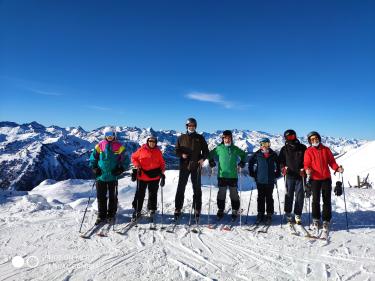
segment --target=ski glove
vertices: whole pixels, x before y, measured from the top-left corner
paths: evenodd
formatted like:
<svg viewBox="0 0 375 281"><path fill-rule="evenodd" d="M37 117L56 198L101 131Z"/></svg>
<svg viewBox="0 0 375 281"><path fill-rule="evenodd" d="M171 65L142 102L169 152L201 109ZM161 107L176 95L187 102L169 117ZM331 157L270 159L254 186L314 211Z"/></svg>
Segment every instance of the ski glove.
<svg viewBox="0 0 375 281"><path fill-rule="evenodd" d="M96 167L92 169L93 173L96 177L98 177L102 175L102 172L100 168L98 167Z"/></svg>
<svg viewBox="0 0 375 281"><path fill-rule="evenodd" d="M301 177L305 177L306 175L304 170L302 168L299 173L299 174Z"/></svg>
<svg viewBox="0 0 375 281"><path fill-rule="evenodd" d="M132 169L131 179L133 182L137 180L137 169Z"/></svg>
<svg viewBox="0 0 375 281"><path fill-rule="evenodd" d="M116 166L116 168L115 168L111 171L112 173L112 175L116 176L120 176L124 171L125 170L122 166L118 165L120 166Z"/></svg>
<svg viewBox="0 0 375 281"><path fill-rule="evenodd" d="M212 168L216 166L216 162L212 159L210 160L209 161L209 166Z"/></svg>
<svg viewBox="0 0 375 281"><path fill-rule="evenodd" d="M240 168L244 168L245 166L245 162L241 160L238 164L238 165Z"/></svg>
<svg viewBox="0 0 375 281"><path fill-rule="evenodd" d="M341 181L337 181L336 184L335 189L334 187L334 192L336 196L341 196L343 192L342 183Z"/></svg>
<svg viewBox="0 0 375 281"><path fill-rule="evenodd" d="M161 174L160 182L160 186L163 187L164 187L165 183L165 175L163 174Z"/></svg>

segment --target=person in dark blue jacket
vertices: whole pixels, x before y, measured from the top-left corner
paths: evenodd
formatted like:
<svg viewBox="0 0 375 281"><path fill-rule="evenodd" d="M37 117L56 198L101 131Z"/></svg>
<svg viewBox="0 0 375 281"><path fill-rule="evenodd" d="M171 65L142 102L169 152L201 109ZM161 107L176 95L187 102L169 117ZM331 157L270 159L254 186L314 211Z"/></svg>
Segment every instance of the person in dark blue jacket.
<svg viewBox="0 0 375 281"><path fill-rule="evenodd" d="M260 149L253 154L249 161L248 167L250 176L255 178L258 191L257 206L257 211L258 213L256 223L259 223L263 221L267 223L271 222L274 211L273 189L276 180L280 175L280 170L278 162L278 157L276 153L270 148L271 144L269 138L261 138L260 141Z"/></svg>

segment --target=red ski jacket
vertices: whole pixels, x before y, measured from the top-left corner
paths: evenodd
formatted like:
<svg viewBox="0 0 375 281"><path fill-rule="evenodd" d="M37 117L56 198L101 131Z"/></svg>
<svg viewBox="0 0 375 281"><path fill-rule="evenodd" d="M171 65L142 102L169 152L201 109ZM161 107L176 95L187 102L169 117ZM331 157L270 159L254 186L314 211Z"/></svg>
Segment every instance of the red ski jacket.
<svg viewBox="0 0 375 281"><path fill-rule="evenodd" d="M151 149L147 144L143 144L137 151L132 154L131 159L132 162L135 167L140 167L142 171L138 177L139 180L145 181L149 181L156 180L160 179L160 172L164 173L165 169L165 162L163 158L162 154L159 148L157 147ZM148 176L147 173L153 176Z"/></svg>
<svg viewBox="0 0 375 281"><path fill-rule="evenodd" d="M336 171L339 167L335 160L331 151L329 148L321 144L318 145L320 146L316 147L311 146L305 151L304 158L304 170L311 169L311 179L316 180L323 180L331 178L329 167Z"/></svg>

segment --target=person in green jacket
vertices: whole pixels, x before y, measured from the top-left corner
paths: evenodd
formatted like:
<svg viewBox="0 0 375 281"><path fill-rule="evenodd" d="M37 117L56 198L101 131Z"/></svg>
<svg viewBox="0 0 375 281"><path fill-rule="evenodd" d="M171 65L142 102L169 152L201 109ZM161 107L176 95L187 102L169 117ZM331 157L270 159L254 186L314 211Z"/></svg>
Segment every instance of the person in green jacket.
<svg viewBox="0 0 375 281"><path fill-rule="evenodd" d="M95 223L96 225L107 222L107 221L114 222L117 211L117 201L118 203L117 194L118 178L125 170L129 164L129 159L125 152L125 148L116 138L116 131L112 128L106 128L104 131L104 139L97 144L92 152L89 162L89 166L91 167L96 179L96 184L98 208L98 217ZM109 198L107 199L107 192Z"/></svg>
<svg viewBox="0 0 375 281"><path fill-rule="evenodd" d="M227 189L229 186L232 209L232 219L236 219L240 206L240 200L237 189L238 183L238 173L237 166L244 169L246 157L246 152L233 144L232 132L229 130L225 130L222 135L222 143L212 150L209 155L209 164L211 168L215 167L216 165L215 159L218 159L219 164L218 167L218 183L219 191L217 197L218 210L217 215L218 219L221 219L224 215L225 202ZM239 158L241 162L238 162Z"/></svg>

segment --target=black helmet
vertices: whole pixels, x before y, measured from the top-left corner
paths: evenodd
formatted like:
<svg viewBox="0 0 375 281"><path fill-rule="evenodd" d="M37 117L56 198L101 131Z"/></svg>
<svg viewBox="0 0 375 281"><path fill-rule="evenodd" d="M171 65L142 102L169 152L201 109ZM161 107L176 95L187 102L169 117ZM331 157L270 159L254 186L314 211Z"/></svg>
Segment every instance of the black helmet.
<svg viewBox="0 0 375 281"><path fill-rule="evenodd" d="M292 129L289 129L284 132L284 137L286 140L287 136L293 135L297 136L296 132Z"/></svg>
<svg viewBox="0 0 375 281"><path fill-rule="evenodd" d="M310 145L311 145L310 137L311 138L313 136L317 136L319 140L320 143L321 141L321 137L319 133L315 131L311 131L307 136L307 139Z"/></svg>
<svg viewBox="0 0 375 281"><path fill-rule="evenodd" d="M188 118L186 121L186 129L190 123L191 124L195 125L195 127L197 127L197 123L196 119L192 118Z"/></svg>

